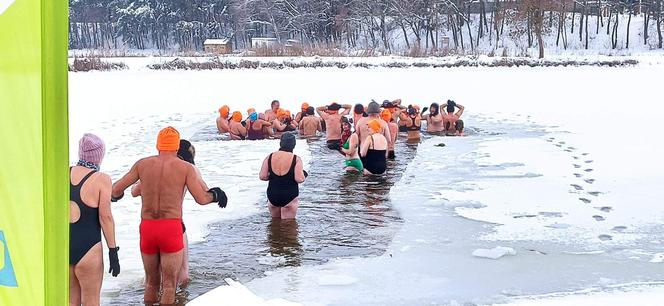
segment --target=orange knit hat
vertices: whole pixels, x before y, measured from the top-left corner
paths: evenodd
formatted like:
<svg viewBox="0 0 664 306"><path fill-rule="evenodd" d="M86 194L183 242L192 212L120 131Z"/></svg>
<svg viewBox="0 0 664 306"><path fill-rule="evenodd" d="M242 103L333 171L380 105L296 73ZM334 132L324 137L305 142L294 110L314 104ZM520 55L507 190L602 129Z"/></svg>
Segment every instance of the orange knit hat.
<svg viewBox="0 0 664 306"><path fill-rule="evenodd" d="M280 118L285 118L287 115L286 111L284 109L280 108L279 108L276 113L277 118L282 119Z"/></svg>
<svg viewBox="0 0 664 306"><path fill-rule="evenodd" d="M379 121L376 119L370 120L367 124L370 129L371 130L375 133L379 133L381 129L381 125Z"/></svg>
<svg viewBox="0 0 664 306"><path fill-rule="evenodd" d="M387 109L387 108L383 110L380 115L381 119L382 119L387 122L390 122L392 119L392 114L389 109Z"/></svg>
<svg viewBox="0 0 664 306"><path fill-rule="evenodd" d="M230 109L227 105L223 105L219 110L220 117L223 118L228 118L229 112L230 114Z"/></svg>
<svg viewBox="0 0 664 306"><path fill-rule="evenodd" d="M173 127L169 126L161 130L159 133L157 141L157 149L160 151L178 151L180 142L180 135L178 131Z"/></svg>
<svg viewBox="0 0 664 306"><path fill-rule="evenodd" d="M242 120L242 113L238 111L234 111L232 115L232 120L236 122L241 122Z"/></svg>

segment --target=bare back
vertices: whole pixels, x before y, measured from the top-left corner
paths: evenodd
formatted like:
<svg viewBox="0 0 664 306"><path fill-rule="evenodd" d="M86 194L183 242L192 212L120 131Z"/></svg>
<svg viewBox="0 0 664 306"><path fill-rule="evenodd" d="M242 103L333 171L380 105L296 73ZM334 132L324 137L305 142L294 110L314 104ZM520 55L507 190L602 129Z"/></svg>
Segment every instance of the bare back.
<svg viewBox="0 0 664 306"><path fill-rule="evenodd" d="M315 136L317 132L318 131L322 130L321 123L321 119L312 116L308 116L301 119L300 124L301 135L305 137L308 137Z"/></svg>
<svg viewBox="0 0 664 306"><path fill-rule="evenodd" d="M239 122L237 122L233 121L229 123L229 133L232 140L238 140L245 139L243 138L247 136L247 131L245 127Z"/></svg>
<svg viewBox="0 0 664 306"><path fill-rule="evenodd" d="M326 128L326 134L327 140L340 140L342 135L342 129L341 127L342 123L341 114L336 114L322 113L321 116L322 119L325 120Z"/></svg>
<svg viewBox="0 0 664 306"><path fill-rule="evenodd" d="M216 122L219 133L225 133L229 132L229 120L221 117L216 118Z"/></svg>
<svg viewBox="0 0 664 306"><path fill-rule="evenodd" d="M141 160L135 165L142 188L141 192L142 200L141 218L145 219L178 219L182 218L182 206L185 187L195 178L195 171L192 165L174 156L168 155L162 155L146 158Z"/></svg>

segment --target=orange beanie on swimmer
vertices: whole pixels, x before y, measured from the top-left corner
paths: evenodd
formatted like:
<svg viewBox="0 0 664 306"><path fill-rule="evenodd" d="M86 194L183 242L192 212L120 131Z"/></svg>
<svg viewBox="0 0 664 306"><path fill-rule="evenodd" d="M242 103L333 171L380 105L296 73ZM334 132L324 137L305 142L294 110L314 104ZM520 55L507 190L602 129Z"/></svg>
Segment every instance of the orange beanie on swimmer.
<svg viewBox="0 0 664 306"><path fill-rule="evenodd" d="M285 118L287 115L286 111L283 109L279 108L276 113L277 118Z"/></svg>
<svg viewBox="0 0 664 306"><path fill-rule="evenodd" d="M383 110L380 115L381 119L387 122L390 122L392 119L392 112L390 112L390 110L386 108L386 109Z"/></svg>
<svg viewBox="0 0 664 306"><path fill-rule="evenodd" d="M230 114L230 109L227 105L223 105L219 110L220 117L223 118L228 118L229 112Z"/></svg>
<svg viewBox="0 0 664 306"><path fill-rule="evenodd" d="M238 111L234 111L236 112L233 112L232 116L232 120L236 122L241 122L242 120L242 113Z"/></svg>
<svg viewBox="0 0 664 306"><path fill-rule="evenodd" d="M367 123L367 125L371 131L372 131L375 133L379 133L381 129L381 125L377 119L373 119Z"/></svg>
<svg viewBox="0 0 664 306"><path fill-rule="evenodd" d="M178 151L180 142L180 135L178 131L173 127L169 126L161 130L159 133L157 141L157 149L160 151Z"/></svg>

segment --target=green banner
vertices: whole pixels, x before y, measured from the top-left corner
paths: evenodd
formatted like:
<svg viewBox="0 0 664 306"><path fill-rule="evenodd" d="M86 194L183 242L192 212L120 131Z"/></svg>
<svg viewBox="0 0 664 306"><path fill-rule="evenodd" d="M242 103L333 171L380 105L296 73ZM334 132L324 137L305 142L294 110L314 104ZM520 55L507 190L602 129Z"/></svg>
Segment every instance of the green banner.
<svg viewBox="0 0 664 306"><path fill-rule="evenodd" d="M69 199L68 178L67 33L68 2L63 0L0 0L0 139L2 139L0 165L0 305L68 305L68 203Z"/></svg>

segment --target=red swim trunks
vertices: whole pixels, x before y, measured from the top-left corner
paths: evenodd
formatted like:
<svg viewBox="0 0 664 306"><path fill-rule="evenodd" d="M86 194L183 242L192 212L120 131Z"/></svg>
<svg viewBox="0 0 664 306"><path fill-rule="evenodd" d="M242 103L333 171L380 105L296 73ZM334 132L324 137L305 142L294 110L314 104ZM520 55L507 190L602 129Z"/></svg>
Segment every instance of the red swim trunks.
<svg viewBox="0 0 664 306"><path fill-rule="evenodd" d="M174 253L184 249L182 221L181 219L158 219L152 220L146 219L142 219L139 229L140 235L140 248L141 252L146 254L169 253Z"/></svg>

